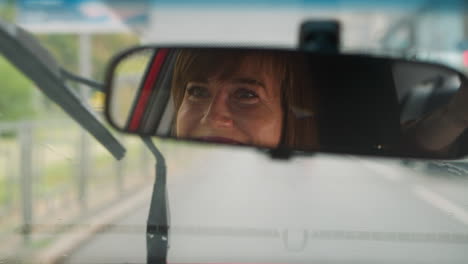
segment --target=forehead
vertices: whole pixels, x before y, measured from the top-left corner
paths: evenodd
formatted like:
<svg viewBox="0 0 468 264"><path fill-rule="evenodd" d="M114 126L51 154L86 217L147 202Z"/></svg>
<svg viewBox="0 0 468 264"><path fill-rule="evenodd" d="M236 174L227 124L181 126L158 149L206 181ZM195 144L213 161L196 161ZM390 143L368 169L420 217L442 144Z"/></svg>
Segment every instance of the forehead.
<svg viewBox="0 0 468 264"><path fill-rule="evenodd" d="M246 78L259 81L263 84L269 84L282 81L279 75L274 73L274 70L270 62L266 61L262 61L262 59L256 56L249 55L244 57L236 63L230 68L222 68L223 63L221 61L218 71L211 72L211 74L205 77L209 81L227 81L236 80L240 78Z"/></svg>
<svg viewBox="0 0 468 264"><path fill-rule="evenodd" d="M275 79L279 81L284 78L286 66L284 62L279 55L273 52L259 51L261 52L249 51L213 50L183 50L179 55L176 64L176 69L177 77L187 81L192 80L205 81L214 78L221 80L227 80L240 75L265 79Z"/></svg>

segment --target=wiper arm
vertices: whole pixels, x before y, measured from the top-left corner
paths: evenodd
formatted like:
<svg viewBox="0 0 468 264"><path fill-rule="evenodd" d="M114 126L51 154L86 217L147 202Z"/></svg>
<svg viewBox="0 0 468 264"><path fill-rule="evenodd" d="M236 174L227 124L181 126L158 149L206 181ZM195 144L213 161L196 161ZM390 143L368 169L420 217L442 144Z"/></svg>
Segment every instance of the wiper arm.
<svg viewBox="0 0 468 264"><path fill-rule="evenodd" d="M40 44L35 37L24 30L12 24L7 23L0 20L0 51L7 59L36 84L36 85L46 96L57 104L69 115L91 134L117 159L123 158L125 151L124 147L98 119L96 115L84 104L76 93L66 85L62 79L60 68L51 54L44 48Z"/></svg>
<svg viewBox="0 0 468 264"><path fill-rule="evenodd" d="M156 173L147 225L146 237L147 249L147 263L166 263L169 244L168 238L169 222L170 222L168 201L166 183L167 168L164 156L153 142L150 137L141 137L144 143L155 157L156 163Z"/></svg>
<svg viewBox="0 0 468 264"><path fill-rule="evenodd" d="M85 78L70 72L63 68L60 68L60 72L62 77L68 80L80 83L81 84L85 85L94 89L95 90L102 92L104 92L104 84L100 83L90 79Z"/></svg>

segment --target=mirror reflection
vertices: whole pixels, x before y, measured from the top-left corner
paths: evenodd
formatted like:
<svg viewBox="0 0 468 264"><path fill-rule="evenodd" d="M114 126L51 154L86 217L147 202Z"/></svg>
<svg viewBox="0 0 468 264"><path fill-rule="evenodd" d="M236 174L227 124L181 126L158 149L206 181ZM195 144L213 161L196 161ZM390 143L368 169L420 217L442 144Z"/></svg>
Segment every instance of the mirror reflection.
<svg viewBox="0 0 468 264"><path fill-rule="evenodd" d="M217 143L275 148L280 146L296 150L344 152L363 154L382 153L391 155L449 157L459 153L458 143L468 123L465 117L468 112L466 88L462 88L463 76L456 71L440 65L366 56L322 54L282 50L210 48L161 48L147 47L129 51L116 61L108 77L108 116L111 122L121 130L132 133L178 138Z"/></svg>

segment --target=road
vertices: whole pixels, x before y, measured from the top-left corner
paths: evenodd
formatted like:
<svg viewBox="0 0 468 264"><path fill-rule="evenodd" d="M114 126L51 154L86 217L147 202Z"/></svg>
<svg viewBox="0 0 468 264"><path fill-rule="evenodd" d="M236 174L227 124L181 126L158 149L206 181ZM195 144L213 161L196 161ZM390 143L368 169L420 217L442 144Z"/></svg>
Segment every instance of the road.
<svg viewBox="0 0 468 264"><path fill-rule="evenodd" d="M87 242L71 255L66 261L66 263L75 263L79 264L84 263L145 263L146 259L146 244L145 237L146 225L145 225L149 210L149 203L140 206L132 211L127 215L115 223L110 227L96 234Z"/></svg>
<svg viewBox="0 0 468 264"><path fill-rule="evenodd" d="M272 161L267 157L256 152L233 149L207 152L194 164L169 167L168 185L171 229L169 238L170 246L168 257L170 263L325 263L468 263L468 178L414 170L401 166L399 161L318 155L310 158L296 158L290 161ZM68 263L140 263L146 261L144 225L148 211L148 206L142 206L126 217L114 223L115 227L97 235L70 256ZM125 232L129 225L137 228L132 232Z"/></svg>

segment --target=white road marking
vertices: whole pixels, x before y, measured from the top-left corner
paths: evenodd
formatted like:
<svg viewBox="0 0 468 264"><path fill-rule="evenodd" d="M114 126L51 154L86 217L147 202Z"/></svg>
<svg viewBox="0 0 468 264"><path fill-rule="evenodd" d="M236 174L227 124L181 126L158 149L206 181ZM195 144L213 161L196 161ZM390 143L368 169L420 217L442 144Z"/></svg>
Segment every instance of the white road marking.
<svg viewBox="0 0 468 264"><path fill-rule="evenodd" d="M468 225L468 212L461 207L457 205L440 195L423 186L417 185L413 187L413 191L418 197L427 202L433 206L445 212L461 222L466 225Z"/></svg>
<svg viewBox="0 0 468 264"><path fill-rule="evenodd" d="M67 254L75 249L85 241L107 226L123 216L139 205L146 203L147 201L151 199L152 189L152 185L148 185L148 186L123 201L112 207L102 211L86 220L83 220L78 227L70 230L57 237L56 240L32 258L39 263L56 263Z"/></svg>
<svg viewBox="0 0 468 264"><path fill-rule="evenodd" d="M468 225L468 212L461 207L439 194L421 185L414 185L412 188L413 193L419 198L440 210L444 212L466 225ZM389 166L370 161L364 160L359 160L363 166L376 172L387 179L393 181L398 181L402 180L402 175L399 170L394 170Z"/></svg>
<svg viewBox="0 0 468 264"><path fill-rule="evenodd" d="M396 182L402 180L402 175L401 175L399 170L394 169L387 165L381 164L375 162L364 160L359 160L360 163L365 167L371 170L376 172L380 175L391 181L395 181Z"/></svg>

